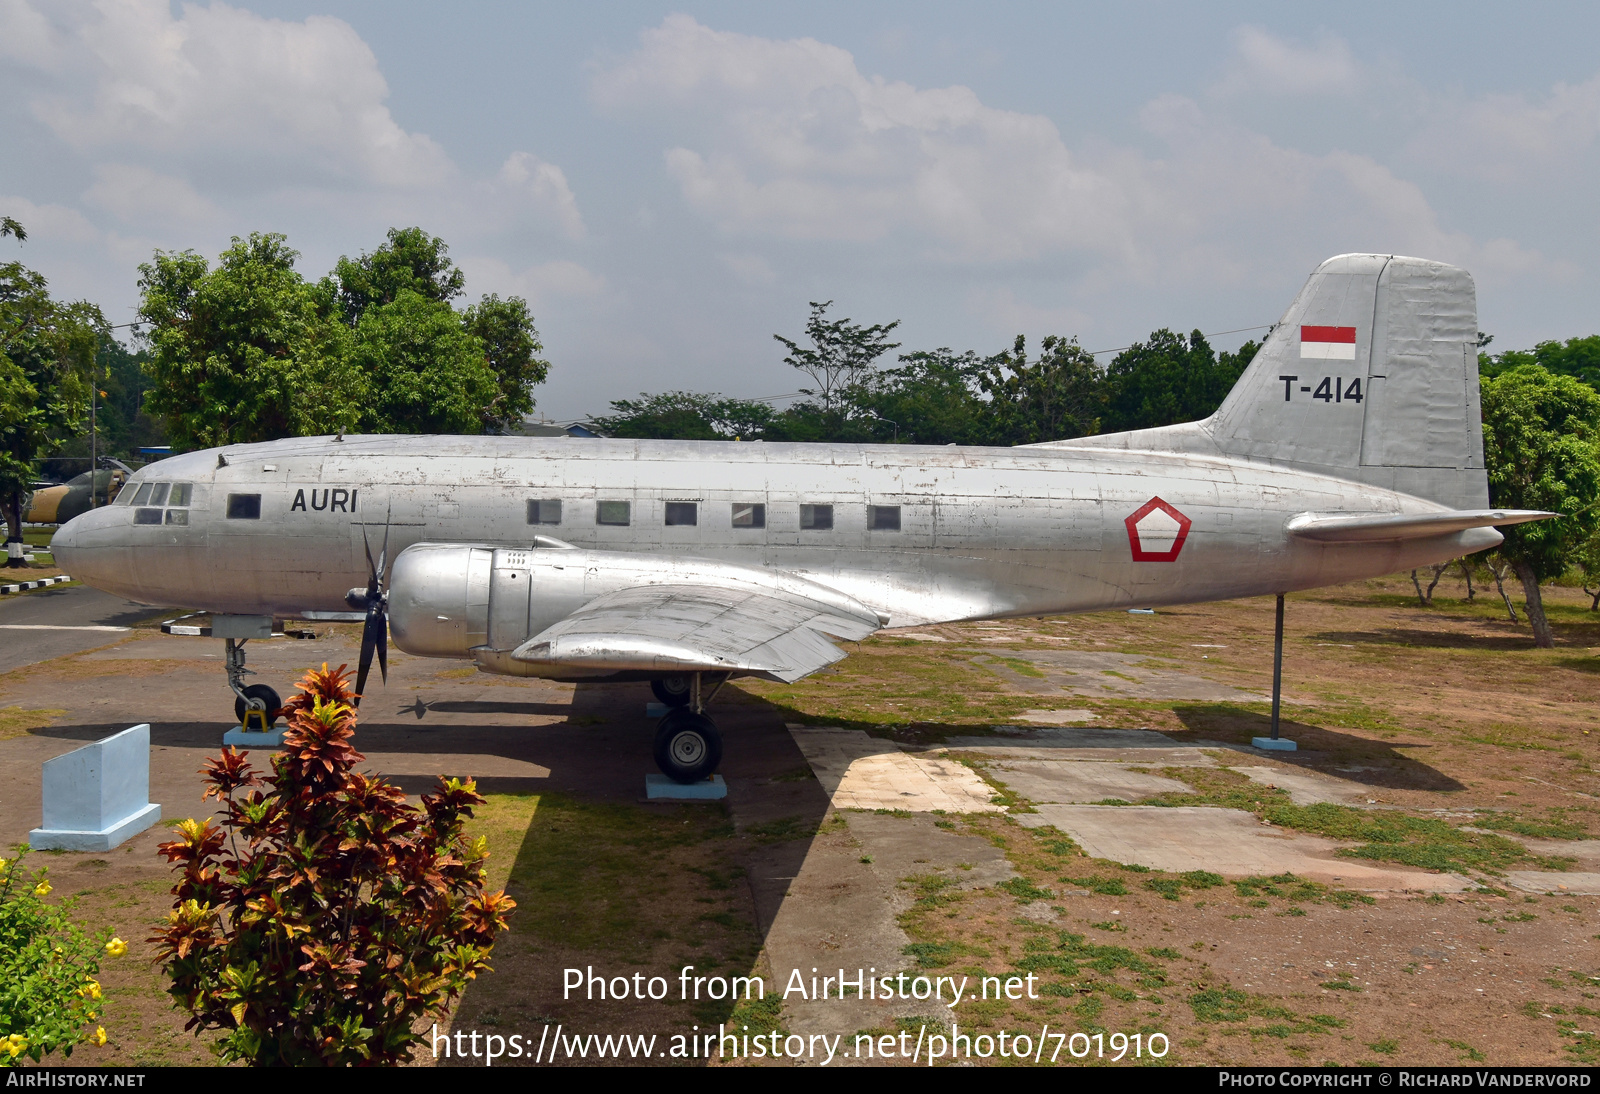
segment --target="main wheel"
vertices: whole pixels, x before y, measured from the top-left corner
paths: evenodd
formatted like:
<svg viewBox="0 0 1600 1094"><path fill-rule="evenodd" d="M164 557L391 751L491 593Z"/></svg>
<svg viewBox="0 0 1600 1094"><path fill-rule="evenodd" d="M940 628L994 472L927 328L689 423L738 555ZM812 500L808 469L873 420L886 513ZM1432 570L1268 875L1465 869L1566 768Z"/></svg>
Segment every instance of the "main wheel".
<svg viewBox="0 0 1600 1094"><path fill-rule="evenodd" d="M658 700L666 706L675 708L687 706L691 702L692 690L692 678L686 674L677 674L651 680L651 690Z"/></svg>
<svg viewBox="0 0 1600 1094"><path fill-rule="evenodd" d="M709 718L679 706L668 712L659 723L655 739L654 756L660 770L676 782L687 784L702 781L715 771L722 757L722 743L719 731Z"/></svg>
<svg viewBox="0 0 1600 1094"><path fill-rule="evenodd" d="M282 704L278 693L268 685L254 684L244 688L244 697L236 697L234 706L236 719L240 725L244 725L247 708L246 699L254 700L258 699L263 702L266 714L266 725L269 730L275 723L278 712ZM259 726L254 718L247 728L259 731Z"/></svg>

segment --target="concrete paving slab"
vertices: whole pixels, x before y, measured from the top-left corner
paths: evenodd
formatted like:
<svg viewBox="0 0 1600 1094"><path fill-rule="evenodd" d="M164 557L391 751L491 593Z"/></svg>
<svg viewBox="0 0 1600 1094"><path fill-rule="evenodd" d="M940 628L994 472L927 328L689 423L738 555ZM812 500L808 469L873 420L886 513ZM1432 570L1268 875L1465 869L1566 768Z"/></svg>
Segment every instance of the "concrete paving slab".
<svg viewBox="0 0 1600 1094"><path fill-rule="evenodd" d="M1124 766L1107 763L1067 761L1008 761L990 766L989 774L1014 792L1034 803L1086 803L1118 798L1132 802L1163 792L1189 793L1191 788L1176 779L1129 770Z"/></svg>
<svg viewBox="0 0 1600 1094"><path fill-rule="evenodd" d="M1154 731L1087 727L1064 727L1051 729L1007 726L998 728L994 736L958 736L947 739L945 748L978 753L986 758L1086 761L1151 764L1174 766L1214 766L1215 760L1196 747L1182 745L1170 737Z"/></svg>
<svg viewBox="0 0 1600 1094"><path fill-rule="evenodd" d="M1512 887L1525 892L1591 896L1600 894L1600 872L1520 871L1512 871L1507 874L1507 882Z"/></svg>
<svg viewBox="0 0 1600 1094"><path fill-rule="evenodd" d="M876 969L879 975L909 968L913 963L902 951L910 940L898 925L897 916L911 906L917 894L904 880L928 873L949 874L962 889L988 886L1016 875L1000 850L982 838L959 835L936 827L931 816L902 817L870 813L846 815L843 829L827 827L810 841L792 877L767 877L768 872L783 869L793 844L772 849L756 859L750 876L759 894L763 883L786 883L778 903L758 898L758 914L764 919L766 956L779 993L797 968L808 985L814 968L821 975L837 975L837 970ZM856 999L804 1000L794 995L785 999L785 1011L792 1025L809 1031L848 1034L865 1027L892 1026L897 1017L926 1011L926 1004L911 1000Z"/></svg>
<svg viewBox="0 0 1600 1094"><path fill-rule="evenodd" d="M1513 838L1534 853L1546 856L1575 858L1580 868L1600 872L1600 840L1564 840L1520 837L1510 833L1505 833L1509 838Z"/></svg>
<svg viewBox="0 0 1600 1094"><path fill-rule="evenodd" d="M990 802L994 791L968 767L938 756L910 756L890 742L871 737L860 730L790 726L789 731L836 809L902 809L920 813L941 810L952 813L997 812L1002 810Z"/></svg>
<svg viewBox="0 0 1600 1094"><path fill-rule="evenodd" d="M1367 787L1308 771L1296 771L1279 767L1257 766L1232 766L1233 770L1260 785L1278 788L1288 793L1293 803L1299 805L1326 803L1364 806L1369 803L1369 792Z"/></svg>
<svg viewBox="0 0 1600 1094"><path fill-rule="evenodd" d="M1029 676L1002 662L983 656L973 662L1009 682L1015 689L1034 694L1058 694L1063 691L1088 698L1127 698L1241 702L1260 701L1267 697L1172 669L1145 656L1101 651L1062 649L1006 650L1007 659L1030 662L1044 677Z"/></svg>
<svg viewBox="0 0 1600 1094"><path fill-rule="evenodd" d="M1172 872L1203 870L1233 877L1287 873L1346 888L1362 890L1415 890L1458 892L1473 886L1466 878L1336 857L1340 844L1332 840L1265 825L1246 811L1204 807L1046 805L1037 806L1037 813L1016 815L1018 822L1026 827L1054 826L1074 838L1090 856Z"/></svg>
<svg viewBox="0 0 1600 1094"><path fill-rule="evenodd" d="M1017 717L1019 721L1049 725L1066 725L1091 722L1097 717L1092 710L1070 709L1068 710L1027 710Z"/></svg>

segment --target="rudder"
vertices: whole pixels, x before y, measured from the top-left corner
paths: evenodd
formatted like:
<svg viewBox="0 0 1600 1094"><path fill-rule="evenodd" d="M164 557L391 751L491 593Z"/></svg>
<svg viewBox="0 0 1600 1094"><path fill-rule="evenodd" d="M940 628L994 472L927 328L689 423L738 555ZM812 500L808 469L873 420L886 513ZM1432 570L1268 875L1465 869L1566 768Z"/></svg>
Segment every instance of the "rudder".
<svg viewBox="0 0 1600 1094"><path fill-rule="evenodd" d="M1344 477L1425 498L1458 509L1481 509L1488 505L1478 390L1475 288L1467 271L1439 262L1401 256L1354 254L1332 257L1316 269L1218 410L1206 421L1066 442L1074 445L1201 452L1241 457Z"/></svg>

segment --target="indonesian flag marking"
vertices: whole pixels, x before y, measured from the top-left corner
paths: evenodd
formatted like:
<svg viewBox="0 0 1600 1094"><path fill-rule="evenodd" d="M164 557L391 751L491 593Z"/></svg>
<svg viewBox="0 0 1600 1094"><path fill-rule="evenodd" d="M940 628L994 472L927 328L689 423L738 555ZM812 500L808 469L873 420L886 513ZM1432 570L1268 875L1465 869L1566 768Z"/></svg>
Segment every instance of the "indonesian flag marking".
<svg viewBox="0 0 1600 1094"><path fill-rule="evenodd" d="M1301 359L1354 360L1356 347L1356 327L1350 327L1302 325L1301 330Z"/></svg>

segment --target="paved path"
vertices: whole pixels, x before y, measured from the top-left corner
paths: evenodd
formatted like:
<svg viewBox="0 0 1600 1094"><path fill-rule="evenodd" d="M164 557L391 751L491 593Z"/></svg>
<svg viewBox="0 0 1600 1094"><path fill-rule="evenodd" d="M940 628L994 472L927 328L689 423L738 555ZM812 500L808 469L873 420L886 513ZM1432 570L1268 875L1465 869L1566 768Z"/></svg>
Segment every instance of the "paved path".
<svg viewBox="0 0 1600 1094"><path fill-rule="evenodd" d="M85 586L54 588L0 597L0 673L106 644L130 633L131 626L158 613L161 609L143 605Z"/></svg>

